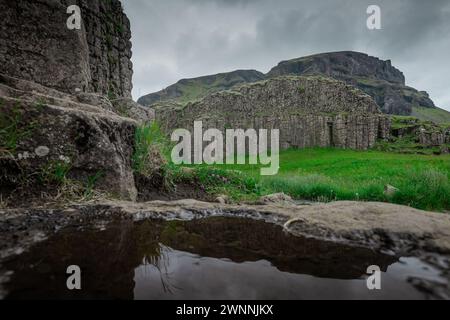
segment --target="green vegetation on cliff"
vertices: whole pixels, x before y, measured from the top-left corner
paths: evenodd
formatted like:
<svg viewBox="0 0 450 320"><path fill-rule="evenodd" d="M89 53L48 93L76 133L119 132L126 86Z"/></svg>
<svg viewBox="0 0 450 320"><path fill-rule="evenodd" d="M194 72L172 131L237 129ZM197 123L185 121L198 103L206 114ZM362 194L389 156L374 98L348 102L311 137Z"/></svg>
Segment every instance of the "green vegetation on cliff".
<svg viewBox="0 0 450 320"><path fill-rule="evenodd" d="M450 126L450 112L439 108L429 108L417 107L413 107L413 109L412 116L413 116L425 121L432 121L439 124L442 124Z"/></svg>
<svg viewBox="0 0 450 320"><path fill-rule="evenodd" d="M229 89L238 84L255 82L264 79L265 76L260 72L253 70L239 70L231 72L189 79L184 79L169 87L161 91L144 96L139 99L138 103L148 106L160 102L171 101L183 104L197 100L211 93Z"/></svg>

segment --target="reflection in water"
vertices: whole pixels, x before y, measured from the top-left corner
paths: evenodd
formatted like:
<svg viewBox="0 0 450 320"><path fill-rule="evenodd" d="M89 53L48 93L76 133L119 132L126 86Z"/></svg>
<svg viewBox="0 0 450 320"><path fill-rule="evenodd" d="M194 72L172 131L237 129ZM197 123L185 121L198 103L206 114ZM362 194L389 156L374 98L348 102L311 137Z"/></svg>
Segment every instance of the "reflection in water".
<svg viewBox="0 0 450 320"><path fill-rule="evenodd" d="M114 222L104 230L67 230L36 246L28 253L6 263L4 267L15 272L7 287L10 299L45 298L78 299L315 299L352 299L402 298L418 299L426 297L407 283L408 275L439 278L439 273L432 268L423 269L424 264L416 259L403 259L399 261L393 257L377 253L367 249L349 247L327 242L289 236L278 226L254 220L234 218L212 218L187 222L177 221L170 222L149 220L137 223L126 221ZM379 265L383 271L383 291L368 291L366 285L366 270L369 265ZM71 292L66 289L66 270L68 265L79 265L82 270L82 291Z"/></svg>

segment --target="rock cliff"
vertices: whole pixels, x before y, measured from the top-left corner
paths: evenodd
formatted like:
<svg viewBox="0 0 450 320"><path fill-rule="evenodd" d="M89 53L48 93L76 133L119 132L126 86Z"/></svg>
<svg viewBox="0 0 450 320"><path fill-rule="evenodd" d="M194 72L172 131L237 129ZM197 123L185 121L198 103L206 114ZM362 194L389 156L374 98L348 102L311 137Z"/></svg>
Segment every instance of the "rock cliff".
<svg viewBox="0 0 450 320"><path fill-rule="evenodd" d="M384 113L400 115L411 115L414 107L431 108L435 108L435 105L426 92L420 92L405 85L405 78L402 72L392 66L391 61L384 61L366 54L347 51L345 52L325 53L282 62L267 74L268 77L274 77L282 75L312 75L319 74L328 76L345 82L359 88L368 94L373 97Z"/></svg>
<svg viewBox="0 0 450 320"><path fill-rule="evenodd" d="M139 122L149 121L155 118L151 111L138 105L131 100L132 77L130 25L119 0L76 0L30 0L12 1L0 0L0 197L5 198L11 194L27 193L27 198L60 191L85 195L92 191L93 187L119 198L135 200L137 195L131 161L134 148L134 134ZM80 7L82 22L80 31L67 29L68 5L76 4ZM55 199L62 195L52 194Z"/></svg>
<svg viewBox="0 0 450 320"><path fill-rule="evenodd" d="M0 0L0 7L0 73L25 80L29 80L66 93L89 92L98 93L112 97L131 97L132 81L131 45L130 23L123 11L119 0L104 1L100 0L43 0L39 1L29 0L14 1ZM82 26L81 30L68 30L67 21L70 16L67 12L67 7L72 4L77 4L81 10Z"/></svg>
<svg viewBox="0 0 450 320"><path fill-rule="evenodd" d="M371 97L361 91L334 79L322 77L304 77L286 76L238 86L231 90L218 92L208 95L200 101L189 103L185 106L173 104L162 104L156 107L156 116L163 128L168 131L178 128L192 128L194 121L202 120L204 128L232 129L280 129L280 144L283 149L294 147L302 148L314 146L365 149L372 147L379 138L388 138L390 125L388 118L380 112L378 107Z"/></svg>

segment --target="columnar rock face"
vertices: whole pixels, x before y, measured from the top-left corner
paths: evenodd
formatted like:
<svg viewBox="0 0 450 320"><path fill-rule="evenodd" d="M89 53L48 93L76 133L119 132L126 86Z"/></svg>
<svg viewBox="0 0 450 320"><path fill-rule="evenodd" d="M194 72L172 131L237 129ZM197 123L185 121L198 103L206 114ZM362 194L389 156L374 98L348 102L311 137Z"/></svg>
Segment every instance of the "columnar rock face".
<svg viewBox="0 0 450 320"><path fill-rule="evenodd" d="M84 92L93 92L112 96L131 97L132 84L131 41L130 22L123 12L120 1L116 0L103 1L99 0L28 0L14 1L0 0L0 73L10 76L35 82L67 93ZM81 9L82 26L81 30L68 30L67 25L67 20L70 16L67 12L68 5L77 4Z"/></svg>
<svg viewBox="0 0 450 320"><path fill-rule="evenodd" d="M280 146L284 149L292 147L304 148L317 146L324 147L332 146L342 148L365 149L372 147L379 138L385 138L389 137L390 122L370 96L342 82L328 78L316 77L295 77L289 76L276 78L237 87L233 90L214 93L197 102L191 103L184 107L177 107L173 105L163 105L156 107L156 116L164 129L169 131L176 128L192 128L194 121L202 120L204 128L215 128L223 130L228 128L237 129L280 129Z"/></svg>

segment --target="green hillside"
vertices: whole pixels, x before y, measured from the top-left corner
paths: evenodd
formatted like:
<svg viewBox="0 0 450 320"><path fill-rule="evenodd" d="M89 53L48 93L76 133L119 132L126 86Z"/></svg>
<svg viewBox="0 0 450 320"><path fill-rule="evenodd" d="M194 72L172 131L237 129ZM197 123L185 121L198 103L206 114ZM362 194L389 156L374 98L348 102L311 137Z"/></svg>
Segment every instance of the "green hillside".
<svg viewBox="0 0 450 320"><path fill-rule="evenodd" d="M450 112L439 108L429 108L417 107L413 107L413 109L412 116L413 116L425 121L431 121L440 124L449 124L450 126Z"/></svg>
<svg viewBox="0 0 450 320"><path fill-rule="evenodd" d="M256 82L264 79L265 78L264 74L254 70L239 70L231 72L189 79L184 79L169 87L161 91L144 96L137 101L142 105L148 106L159 102L170 101L174 101L182 104L199 99L210 93L229 89L238 84Z"/></svg>

